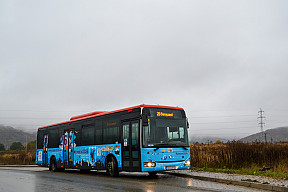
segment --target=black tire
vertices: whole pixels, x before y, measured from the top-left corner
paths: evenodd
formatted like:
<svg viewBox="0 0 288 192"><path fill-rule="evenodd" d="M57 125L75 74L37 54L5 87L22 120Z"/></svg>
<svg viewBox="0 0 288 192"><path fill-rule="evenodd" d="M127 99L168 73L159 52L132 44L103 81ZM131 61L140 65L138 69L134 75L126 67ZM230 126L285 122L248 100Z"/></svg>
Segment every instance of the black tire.
<svg viewBox="0 0 288 192"><path fill-rule="evenodd" d="M57 165L55 157L52 157L50 161L50 167L51 171L56 172L58 171Z"/></svg>
<svg viewBox="0 0 288 192"><path fill-rule="evenodd" d="M90 173L90 169L80 169L80 172L83 173Z"/></svg>
<svg viewBox="0 0 288 192"><path fill-rule="evenodd" d="M65 168L58 168L59 173L60 172L64 172L65 170Z"/></svg>
<svg viewBox="0 0 288 192"><path fill-rule="evenodd" d="M110 176L114 177L118 177L119 176L118 165L116 162L115 158L112 157L109 161L108 159L107 166L107 172L108 172Z"/></svg>
<svg viewBox="0 0 288 192"><path fill-rule="evenodd" d="M157 173L158 172L154 171L152 172L148 172L150 177L156 177Z"/></svg>

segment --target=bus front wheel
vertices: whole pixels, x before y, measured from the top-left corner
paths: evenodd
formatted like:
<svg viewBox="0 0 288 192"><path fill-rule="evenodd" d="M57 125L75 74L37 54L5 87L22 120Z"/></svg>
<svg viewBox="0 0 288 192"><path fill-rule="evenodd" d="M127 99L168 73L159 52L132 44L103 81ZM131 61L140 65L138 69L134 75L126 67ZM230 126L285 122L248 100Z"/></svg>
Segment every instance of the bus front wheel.
<svg viewBox="0 0 288 192"><path fill-rule="evenodd" d="M153 172L148 172L150 177L156 177L157 173L156 171L151 171Z"/></svg>
<svg viewBox="0 0 288 192"><path fill-rule="evenodd" d="M115 158L112 157L112 159L111 157L107 164L107 172L108 172L110 176L114 177L118 177L119 175L118 166L116 162Z"/></svg>

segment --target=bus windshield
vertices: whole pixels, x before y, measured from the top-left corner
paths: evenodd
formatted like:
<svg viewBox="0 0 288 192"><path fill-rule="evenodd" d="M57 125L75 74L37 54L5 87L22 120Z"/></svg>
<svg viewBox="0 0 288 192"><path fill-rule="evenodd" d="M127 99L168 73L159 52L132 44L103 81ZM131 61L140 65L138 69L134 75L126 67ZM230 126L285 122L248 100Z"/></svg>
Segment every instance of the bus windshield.
<svg viewBox="0 0 288 192"><path fill-rule="evenodd" d="M189 147L188 138L186 119L166 119L153 117L149 117L148 122L148 126L143 126L143 147Z"/></svg>

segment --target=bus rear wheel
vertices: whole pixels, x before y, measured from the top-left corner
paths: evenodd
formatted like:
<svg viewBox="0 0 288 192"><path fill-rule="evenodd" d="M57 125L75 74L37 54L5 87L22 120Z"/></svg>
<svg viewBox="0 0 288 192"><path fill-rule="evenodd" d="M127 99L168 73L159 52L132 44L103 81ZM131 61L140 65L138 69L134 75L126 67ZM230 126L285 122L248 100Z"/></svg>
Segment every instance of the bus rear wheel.
<svg viewBox="0 0 288 192"><path fill-rule="evenodd" d="M50 167L51 171L56 172L60 169L57 168L56 158L54 157L52 157L50 161Z"/></svg>
<svg viewBox="0 0 288 192"><path fill-rule="evenodd" d="M112 159L111 157L109 161L108 159L107 166L107 172L108 172L110 176L114 177L118 177L119 175L118 166L116 162L115 158L112 157Z"/></svg>

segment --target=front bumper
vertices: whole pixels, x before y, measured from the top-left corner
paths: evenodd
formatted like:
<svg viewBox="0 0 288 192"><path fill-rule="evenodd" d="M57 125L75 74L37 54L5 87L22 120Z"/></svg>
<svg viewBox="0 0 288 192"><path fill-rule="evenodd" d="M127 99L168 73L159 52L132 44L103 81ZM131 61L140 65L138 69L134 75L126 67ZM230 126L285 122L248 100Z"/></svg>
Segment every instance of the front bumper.
<svg viewBox="0 0 288 192"><path fill-rule="evenodd" d="M156 165L155 167L144 167L142 164L142 171L145 172L160 171L175 170L190 169L191 166L186 164L186 161L174 162L168 162L170 161L164 162L159 162L155 161Z"/></svg>

